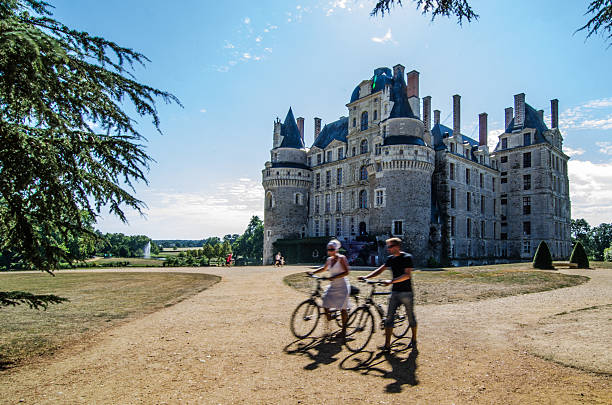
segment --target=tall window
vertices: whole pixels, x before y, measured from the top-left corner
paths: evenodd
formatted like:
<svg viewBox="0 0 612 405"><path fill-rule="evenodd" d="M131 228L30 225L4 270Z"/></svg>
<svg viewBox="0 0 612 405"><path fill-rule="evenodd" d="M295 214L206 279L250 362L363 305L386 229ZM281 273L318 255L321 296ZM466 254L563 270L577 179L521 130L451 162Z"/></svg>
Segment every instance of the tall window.
<svg viewBox="0 0 612 405"><path fill-rule="evenodd" d="M492 177L492 191L495 192L496 188L496 179Z"/></svg>
<svg viewBox="0 0 612 405"><path fill-rule="evenodd" d="M327 188L329 188L331 184L331 170L327 170L326 173L326 177L325 184Z"/></svg>
<svg viewBox="0 0 612 405"><path fill-rule="evenodd" d="M471 237L471 220L469 217L466 222L466 235L468 238Z"/></svg>
<svg viewBox="0 0 612 405"><path fill-rule="evenodd" d="M502 138L502 149L507 149L508 147L508 141L507 143L508 139L506 138Z"/></svg>
<svg viewBox="0 0 612 405"><path fill-rule="evenodd" d="M470 169L468 168L466 168L465 171L466 184L470 185Z"/></svg>
<svg viewBox="0 0 612 405"><path fill-rule="evenodd" d="M330 221L329 219L325 219L325 234L326 236L330 235Z"/></svg>
<svg viewBox="0 0 612 405"><path fill-rule="evenodd" d="M523 166L524 168L528 168L531 167L531 152L525 152L527 153L523 153Z"/></svg>
<svg viewBox="0 0 612 405"><path fill-rule="evenodd" d="M378 119L378 115L377 110L374 110L373 119L373 120L377 120Z"/></svg>
<svg viewBox="0 0 612 405"><path fill-rule="evenodd" d="M270 209L273 207L273 198L272 193L268 193L267 195L267 199L266 204L267 208Z"/></svg>
<svg viewBox="0 0 612 405"><path fill-rule="evenodd" d="M302 205L302 194L298 193L296 193L295 196L295 204L298 205Z"/></svg>
<svg viewBox="0 0 612 405"><path fill-rule="evenodd" d="M336 221L336 226L335 235L337 236L341 236L342 232L342 222L341 218L336 218L335 223Z"/></svg>
<svg viewBox="0 0 612 405"><path fill-rule="evenodd" d="M486 236L485 230L486 231L485 221L481 221L481 239L482 237L484 239Z"/></svg>
<svg viewBox="0 0 612 405"><path fill-rule="evenodd" d="M356 127L356 118L353 118L352 125L352 127Z"/></svg>
<svg viewBox="0 0 612 405"><path fill-rule="evenodd" d="M382 145L378 143L376 144L375 145L375 155L381 155L381 151Z"/></svg>
<svg viewBox="0 0 612 405"><path fill-rule="evenodd" d="M455 180L455 165L454 163L450 163L449 166L449 176L451 180Z"/></svg>
<svg viewBox="0 0 612 405"><path fill-rule="evenodd" d="M342 168L338 168L337 171L337 185L342 185L342 177L343 175Z"/></svg>
<svg viewBox="0 0 612 405"><path fill-rule="evenodd" d="M523 215L529 215L531 212L531 198L529 197L523 197Z"/></svg>
<svg viewBox="0 0 612 405"><path fill-rule="evenodd" d="M316 173L315 176L315 188L318 189L320 188L321 178L321 177L320 173Z"/></svg>
<svg viewBox="0 0 612 405"><path fill-rule="evenodd" d="M340 160L344 158L344 148L338 148L337 152L338 160Z"/></svg>
<svg viewBox="0 0 612 405"><path fill-rule="evenodd" d="M402 235L403 233L403 221L395 220L397 221L393 221L393 235Z"/></svg>
<svg viewBox="0 0 612 405"><path fill-rule="evenodd" d="M531 234L531 223L530 221L527 221L523 222L523 232L524 236L530 236Z"/></svg>
<svg viewBox="0 0 612 405"><path fill-rule="evenodd" d="M320 212L320 196L318 195L316 195L314 201L314 210L315 214L319 214Z"/></svg>
<svg viewBox="0 0 612 405"><path fill-rule="evenodd" d="M384 190L382 189L378 189L376 190L375 191L375 204L377 207L381 207L385 205L384 196Z"/></svg>
<svg viewBox="0 0 612 405"><path fill-rule="evenodd" d="M523 253L527 254L531 254L531 245L530 240L524 240L523 243Z"/></svg>
<svg viewBox="0 0 612 405"><path fill-rule="evenodd" d="M451 188L450 199L451 208L456 208L456 190L455 188Z"/></svg>
<svg viewBox="0 0 612 405"><path fill-rule="evenodd" d="M355 235L355 226L354 217L350 217L350 233L351 235Z"/></svg>
<svg viewBox="0 0 612 405"><path fill-rule="evenodd" d="M341 192L337 192L336 195L336 211L341 211L342 209L342 194Z"/></svg>
<svg viewBox="0 0 612 405"><path fill-rule="evenodd" d="M481 213L484 214L485 214L485 196L481 195Z"/></svg>
<svg viewBox="0 0 612 405"><path fill-rule="evenodd" d="M331 209L331 198L330 194L326 194L325 197L325 213L329 213Z"/></svg>
<svg viewBox="0 0 612 405"><path fill-rule="evenodd" d="M466 207L467 211L471 211L471 194L472 193L468 192L466 194Z"/></svg>
<svg viewBox="0 0 612 405"><path fill-rule="evenodd" d="M368 141L364 139L364 140L361 141L360 146L360 153L363 154L368 152Z"/></svg>
<svg viewBox="0 0 612 405"><path fill-rule="evenodd" d="M333 160L332 151L330 150L331 151L327 151L326 158L326 162L331 162Z"/></svg>
<svg viewBox="0 0 612 405"><path fill-rule="evenodd" d="M365 190L361 190L359 193L359 208L367 208L367 191Z"/></svg>
<svg viewBox="0 0 612 405"><path fill-rule="evenodd" d="M368 127L368 115L367 111L364 111L361 115L361 129L362 131L367 129Z"/></svg>
<svg viewBox="0 0 612 405"><path fill-rule="evenodd" d="M531 175L525 175L523 176L524 186L524 190L528 190L531 189Z"/></svg>
<svg viewBox="0 0 612 405"><path fill-rule="evenodd" d="M322 162L322 154L320 153L318 154L317 155L317 163L319 166Z"/></svg>
<svg viewBox="0 0 612 405"><path fill-rule="evenodd" d="M528 146L531 145L531 133L526 133L522 136L524 137L524 146Z"/></svg>
<svg viewBox="0 0 612 405"><path fill-rule="evenodd" d="M455 236L456 232L456 218L453 216L451 216L451 228L450 230L451 236Z"/></svg>
<svg viewBox="0 0 612 405"><path fill-rule="evenodd" d="M360 171L359 179L362 180L367 180L367 170L365 165L363 166L361 166Z"/></svg>
<svg viewBox="0 0 612 405"><path fill-rule="evenodd" d="M320 221L318 220L314 220L314 230L315 236L320 236Z"/></svg>
<svg viewBox="0 0 612 405"><path fill-rule="evenodd" d="M483 188L484 186L484 177L483 173L480 173L479 176L480 183L480 187Z"/></svg>

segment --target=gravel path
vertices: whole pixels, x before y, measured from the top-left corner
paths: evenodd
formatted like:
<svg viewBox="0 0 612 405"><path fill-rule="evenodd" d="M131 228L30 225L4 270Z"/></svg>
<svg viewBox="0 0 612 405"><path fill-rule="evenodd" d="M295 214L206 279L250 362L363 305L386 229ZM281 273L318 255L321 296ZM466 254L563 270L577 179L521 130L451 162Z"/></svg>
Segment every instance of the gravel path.
<svg viewBox="0 0 612 405"><path fill-rule="evenodd" d="M374 349L382 340L382 334L377 332L368 351L355 355L334 343L311 340L297 343L288 330L288 319L294 307L305 296L283 284L282 277L305 268L287 267L281 270L271 268L197 269L176 269L163 271L203 271L222 276L223 280L211 288L176 305L107 331L77 347L67 348L53 358L0 373L0 395L3 403L153 403L289 403L389 403L393 402L441 403L612 403L612 381L610 375L590 373L548 361L530 353L539 353L537 347L529 343L535 339L538 322L561 313L612 303L612 270L584 271L592 280L580 286L551 291L475 302L417 307L419 326L419 352L397 351L383 357ZM612 332L605 326L599 333L612 342ZM569 358L580 357L580 352L570 351ZM405 342L400 341L395 346L400 349ZM609 306L605 317L610 318Z"/></svg>

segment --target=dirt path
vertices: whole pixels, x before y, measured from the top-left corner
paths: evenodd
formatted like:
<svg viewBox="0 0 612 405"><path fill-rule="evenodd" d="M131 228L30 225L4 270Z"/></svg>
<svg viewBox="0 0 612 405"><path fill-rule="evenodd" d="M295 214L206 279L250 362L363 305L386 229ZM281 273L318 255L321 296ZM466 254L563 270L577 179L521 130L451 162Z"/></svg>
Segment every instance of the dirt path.
<svg viewBox="0 0 612 405"><path fill-rule="evenodd" d="M83 347L67 349L53 358L36 365L28 365L0 374L0 397L3 403L131 403L344 403L351 401L374 403L409 402L426 403L612 403L612 381L610 376L589 373L541 359L527 352L525 325L533 325L545 317L612 302L612 271L588 271L591 281L578 287L469 303L417 307L419 324L419 353L402 351L384 357L374 351L354 355L333 343L310 342L308 350L298 350L287 324L290 313L304 295L282 284L282 277L303 268L291 267L279 271L271 268L205 269L208 273L220 274L224 279L212 288L176 305L103 333ZM377 332L372 345L381 343L382 335Z"/></svg>

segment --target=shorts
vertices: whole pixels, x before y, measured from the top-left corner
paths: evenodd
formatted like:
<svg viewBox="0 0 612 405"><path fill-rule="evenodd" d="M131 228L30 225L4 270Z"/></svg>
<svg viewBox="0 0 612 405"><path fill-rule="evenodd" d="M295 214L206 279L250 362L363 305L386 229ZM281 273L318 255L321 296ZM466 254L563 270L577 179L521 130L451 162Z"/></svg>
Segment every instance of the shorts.
<svg viewBox="0 0 612 405"><path fill-rule="evenodd" d="M405 307L408 320L409 326L413 327L417 325L416 318L414 314L413 296L413 292L409 291L396 291L391 293L389 300L386 320L385 321L385 327L393 327L393 320L397 309L402 303Z"/></svg>

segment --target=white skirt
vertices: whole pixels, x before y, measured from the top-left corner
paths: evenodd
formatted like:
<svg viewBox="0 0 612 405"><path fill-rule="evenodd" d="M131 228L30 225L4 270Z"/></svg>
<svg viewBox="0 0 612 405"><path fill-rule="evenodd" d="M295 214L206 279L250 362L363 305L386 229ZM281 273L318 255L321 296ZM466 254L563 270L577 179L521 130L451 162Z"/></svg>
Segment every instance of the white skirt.
<svg viewBox="0 0 612 405"><path fill-rule="evenodd" d="M327 287L323 296L323 306L324 308L340 310L341 309L350 309L349 294L350 296L350 285L346 277L340 278L342 279L333 280L328 287Z"/></svg>

